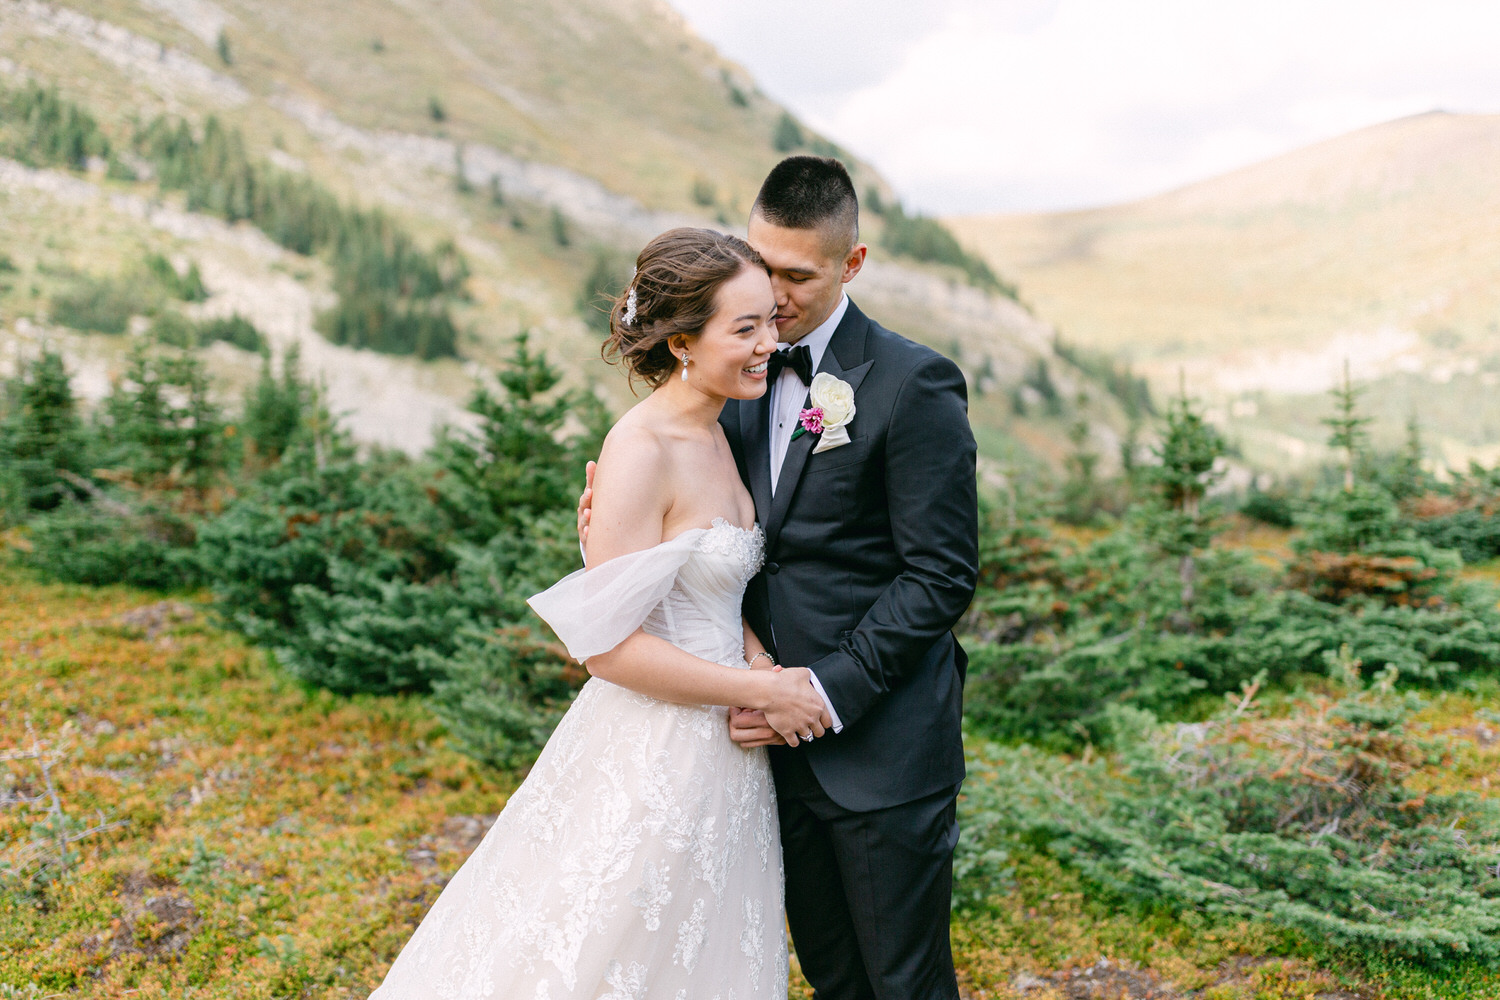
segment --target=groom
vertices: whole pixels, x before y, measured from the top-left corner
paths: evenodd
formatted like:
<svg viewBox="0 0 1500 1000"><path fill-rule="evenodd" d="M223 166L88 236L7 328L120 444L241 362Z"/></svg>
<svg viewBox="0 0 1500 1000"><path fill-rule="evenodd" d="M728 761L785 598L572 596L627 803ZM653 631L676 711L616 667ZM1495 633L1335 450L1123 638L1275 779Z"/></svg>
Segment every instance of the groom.
<svg viewBox="0 0 1500 1000"><path fill-rule="evenodd" d="M752 208L747 237L770 267L781 343L768 392L756 400L729 400L720 419L766 535L765 566L747 587L743 613L778 664L809 667L834 725L824 737L788 749L760 712L731 710L731 737L745 746L771 745L786 877L786 914L799 961L819 1000L958 1000L949 940L952 852L957 840L956 797L965 772L960 727L965 655L950 631L972 600L977 574L976 448L967 419L965 379L953 362L870 321L843 291L864 264L868 247L859 241L857 197L848 173L837 160L795 155L769 173ZM800 418L821 401L826 425ZM579 529L586 532L588 489L580 500ZM853 416L839 423L850 397Z"/></svg>
<svg viewBox="0 0 1500 1000"><path fill-rule="evenodd" d="M781 665L809 667L834 719L833 732L805 746L771 749L781 823L788 921L801 967L820 1000L957 1000L949 938L952 854L958 835L954 804L965 772L959 722L966 657L950 631L972 599L978 573L975 445L967 419L965 378L953 362L874 323L843 292L863 266L868 247L859 241L857 196L845 168L835 160L798 155L782 161L768 175L752 208L747 238L770 266L784 365L760 399L729 401L720 419L767 536L765 569L749 583L744 608L749 623ZM853 416L844 428L798 432L800 414L820 399L809 398L810 371L832 375L853 390ZM780 743L759 712L732 711L731 736L744 745Z"/></svg>

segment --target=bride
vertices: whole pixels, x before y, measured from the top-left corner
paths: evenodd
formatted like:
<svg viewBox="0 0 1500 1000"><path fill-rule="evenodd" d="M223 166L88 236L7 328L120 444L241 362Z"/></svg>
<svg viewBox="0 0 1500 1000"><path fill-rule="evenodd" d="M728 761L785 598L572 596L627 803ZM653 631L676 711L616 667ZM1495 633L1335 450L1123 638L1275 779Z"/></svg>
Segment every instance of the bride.
<svg viewBox="0 0 1500 1000"><path fill-rule="evenodd" d="M785 1000L788 977L779 835L769 768L764 749L745 750L730 741L723 705L760 708L789 745L822 735L829 719L806 669L777 669L739 613L744 587L761 566L764 540L717 417L726 399L759 398L767 389L767 359L776 346L775 303L765 263L744 240L703 229L674 229L644 247L629 289L614 305L606 351L654 390L611 429L599 459L586 551L587 565L529 602L592 674L495 824L425 917L371 1000L626 998Z"/></svg>

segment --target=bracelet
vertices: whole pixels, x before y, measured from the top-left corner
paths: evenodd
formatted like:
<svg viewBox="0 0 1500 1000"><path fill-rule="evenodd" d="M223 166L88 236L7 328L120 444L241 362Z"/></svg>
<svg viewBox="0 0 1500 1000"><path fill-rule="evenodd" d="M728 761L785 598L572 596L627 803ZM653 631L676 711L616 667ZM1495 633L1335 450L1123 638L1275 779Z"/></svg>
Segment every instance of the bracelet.
<svg viewBox="0 0 1500 1000"><path fill-rule="evenodd" d="M775 659L767 652L762 650L755 653L748 662L748 666L752 668L757 659L763 656L770 660L773 666L775 665Z"/></svg>

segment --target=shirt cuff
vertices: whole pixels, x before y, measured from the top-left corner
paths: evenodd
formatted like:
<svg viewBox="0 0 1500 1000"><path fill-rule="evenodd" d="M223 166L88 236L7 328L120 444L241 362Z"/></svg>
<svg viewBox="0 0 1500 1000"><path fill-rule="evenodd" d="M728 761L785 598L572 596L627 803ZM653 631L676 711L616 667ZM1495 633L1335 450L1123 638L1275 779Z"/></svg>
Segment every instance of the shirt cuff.
<svg viewBox="0 0 1500 1000"><path fill-rule="evenodd" d="M832 722L832 731L836 734L842 731L843 725L837 713L817 677L815 673L809 672L811 682L817 693L823 701Z"/></svg>

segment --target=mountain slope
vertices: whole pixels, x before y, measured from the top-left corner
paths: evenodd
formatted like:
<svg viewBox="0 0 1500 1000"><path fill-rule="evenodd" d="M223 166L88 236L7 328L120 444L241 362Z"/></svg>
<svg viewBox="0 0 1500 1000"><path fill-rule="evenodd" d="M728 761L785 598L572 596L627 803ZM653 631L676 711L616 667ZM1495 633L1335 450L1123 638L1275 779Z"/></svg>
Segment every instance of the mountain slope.
<svg viewBox="0 0 1500 1000"><path fill-rule="evenodd" d="M1500 378L1500 116L1431 113L1362 130L1230 174L1136 203L1078 212L949 220L962 239L1019 282L1024 297L1059 325L1068 339L1126 356L1160 386L1174 386L1181 371L1191 389L1222 403L1221 418L1235 426L1263 460L1283 464L1317 456L1322 401L1305 398L1330 387L1347 359L1355 376L1375 383L1368 398L1384 442L1392 442L1413 410L1431 434L1437 456L1451 463L1496 456L1500 418L1486 403Z"/></svg>
<svg viewBox="0 0 1500 1000"><path fill-rule="evenodd" d="M0 0L0 86L42 82L93 113L141 181L0 161L0 221L17 274L0 282L3 353L33 351L43 339L64 347L87 395L96 399L120 370L130 338L77 333L53 320L53 299L71 275L123 275L151 252L199 267L212 296L186 312L206 316L240 312L257 324L277 351L295 342L359 437L412 449L425 445L437 421L461 422L472 382L502 358L514 333L529 329L578 381L595 381L617 411L632 400L621 378L598 361L598 332L588 324L588 277L601 266L622 278L643 241L674 224L740 228L761 177L783 154L773 141L785 110L760 94L746 74L689 32L672 9L652 0L508 0L354 0L333 6L281 0L104 0L65 6L30 0ZM314 317L336 300L327 259L290 252L248 226L202 215L152 181L150 165L127 151L137 124L161 114L184 118L200 131L210 115L242 133L251 156L325 187L345 204L391 212L422 247L453 239L468 262L467 299L453 304L461 360L418 361L330 344L313 330ZM881 218L866 217L875 260L852 291L891 325L954 356L972 376L975 420L990 456L1056 462L1068 449L1067 428L1081 417L1092 424L1097 448L1112 458L1123 411L1095 379L1055 355L1050 328L1008 299L975 292L955 269L884 259L878 247ZM1016 417L1010 391L1044 360L1068 402L1064 414ZM254 378L259 359L218 343L204 354L231 394ZM890 189L870 167L847 158L861 191ZM812 135L802 148L828 151L832 145Z"/></svg>

